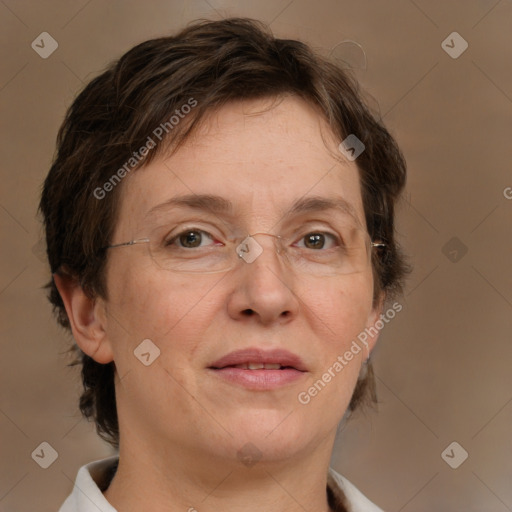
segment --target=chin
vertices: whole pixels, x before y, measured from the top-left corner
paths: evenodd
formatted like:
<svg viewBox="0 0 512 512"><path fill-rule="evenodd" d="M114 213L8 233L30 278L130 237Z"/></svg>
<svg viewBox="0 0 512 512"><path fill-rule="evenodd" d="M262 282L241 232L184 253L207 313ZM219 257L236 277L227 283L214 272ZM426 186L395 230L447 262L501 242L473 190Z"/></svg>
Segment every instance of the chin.
<svg viewBox="0 0 512 512"><path fill-rule="evenodd" d="M244 418L230 424L230 431L233 435L231 442L238 456L260 456L263 460L276 461L291 457L308 447L317 435L312 430L313 425L305 418L298 422L298 418L294 418L294 413L290 414L276 411L271 414L263 414L259 410L257 414L249 414Z"/></svg>

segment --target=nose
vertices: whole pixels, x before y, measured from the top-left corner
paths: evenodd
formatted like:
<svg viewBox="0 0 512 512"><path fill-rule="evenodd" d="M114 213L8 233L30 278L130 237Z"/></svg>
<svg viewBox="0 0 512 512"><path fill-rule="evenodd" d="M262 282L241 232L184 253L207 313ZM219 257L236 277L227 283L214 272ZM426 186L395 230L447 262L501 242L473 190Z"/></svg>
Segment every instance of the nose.
<svg viewBox="0 0 512 512"><path fill-rule="evenodd" d="M280 236L268 233L255 233L246 237L237 248L237 252L239 259L237 271L233 274L236 282L233 292L228 302L229 315L238 320L250 317L257 317L261 323L265 324L280 321L285 317L288 321L297 314L299 307L299 301L295 291L295 278L291 269L286 269L283 260L278 256L282 251ZM269 235L265 239L259 235Z"/></svg>

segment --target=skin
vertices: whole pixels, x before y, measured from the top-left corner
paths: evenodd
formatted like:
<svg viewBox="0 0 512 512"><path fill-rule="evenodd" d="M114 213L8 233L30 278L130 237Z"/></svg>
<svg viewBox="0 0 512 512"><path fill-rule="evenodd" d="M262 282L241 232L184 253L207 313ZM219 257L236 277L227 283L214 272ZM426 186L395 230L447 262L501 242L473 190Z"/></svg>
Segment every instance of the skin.
<svg viewBox="0 0 512 512"><path fill-rule="evenodd" d="M121 512L141 510L166 511L278 511L329 510L326 497L326 478L337 427L348 405L366 354L363 350L305 406L299 403L296 396L317 381L349 347L358 334L377 320L382 308L372 308L373 281L370 267L359 273L331 277L297 276L272 249L271 237L256 238L265 251L254 261L225 273L196 276L173 273L156 266L144 244L109 250L107 272L108 299L89 300L74 281L54 276L64 300L74 336L81 349L100 363L115 361L117 404L121 436L119 469L105 495L109 502ZM161 157L124 179L118 220L112 244L147 236L146 211L176 195L208 193L220 195L234 202L233 216L229 219L247 233L264 232L281 233L283 214L295 200L305 195L341 196L352 205L361 223L364 217L357 164L336 157L338 144L322 117L304 101L290 95L276 104L261 100L232 103L221 108L172 157ZM298 381L270 391L254 391L223 381L207 369L210 363L232 351L246 347L285 348L300 356L309 370ZM132 353L142 340L149 338L162 351L150 366L144 366ZM240 462L239 454L249 450L247 442L257 447L259 460L250 467ZM311 214L320 227L329 227L329 213ZM378 339L368 339L370 352Z"/></svg>

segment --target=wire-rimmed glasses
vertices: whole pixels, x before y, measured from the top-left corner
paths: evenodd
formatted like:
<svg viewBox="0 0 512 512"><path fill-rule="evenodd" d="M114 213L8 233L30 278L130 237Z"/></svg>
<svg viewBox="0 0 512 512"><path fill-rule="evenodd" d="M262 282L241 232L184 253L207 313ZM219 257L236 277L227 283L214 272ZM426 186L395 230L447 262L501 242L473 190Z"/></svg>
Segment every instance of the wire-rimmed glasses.
<svg viewBox="0 0 512 512"><path fill-rule="evenodd" d="M152 259L162 269L180 273L205 274L226 272L243 263L250 264L257 260L265 250L262 245L255 238L264 235L273 238L275 251L296 273L314 275L343 275L363 272L369 268L372 248L386 247L384 243L371 241L368 232L349 222L343 222L336 225L336 229L316 228L305 226L285 236L276 234L261 232L239 235L232 233L224 234L227 230L210 227L189 226L170 232L168 227L155 228L149 236L107 246L105 249L110 249L145 244Z"/></svg>

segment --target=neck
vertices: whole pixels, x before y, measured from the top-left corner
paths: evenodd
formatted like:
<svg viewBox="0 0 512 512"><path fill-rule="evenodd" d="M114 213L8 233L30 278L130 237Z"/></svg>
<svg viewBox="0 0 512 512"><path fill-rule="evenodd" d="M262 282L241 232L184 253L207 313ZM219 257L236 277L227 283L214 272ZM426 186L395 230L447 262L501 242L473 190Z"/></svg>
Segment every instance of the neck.
<svg viewBox="0 0 512 512"><path fill-rule="evenodd" d="M128 451L120 444L118 469L109 487L103 494L111 505L121 512L133 512L141 510L151 510L155 512L204 512L221 510L227 512L243 510L247 512L301 512L308 510L330 512L326 490L328 469L332 444L330 439L325 441L325 449L315 450L314 454L285 461L270 461L260 460L253 464L244 464L239 461L213 459L204 454L186 453L184 449L177 446L167 450L154 450L145 443L131 443Z"/></svg>

